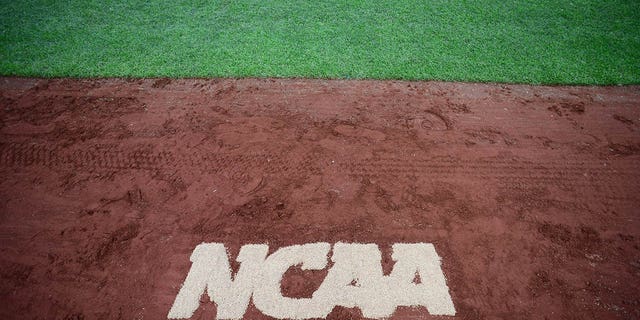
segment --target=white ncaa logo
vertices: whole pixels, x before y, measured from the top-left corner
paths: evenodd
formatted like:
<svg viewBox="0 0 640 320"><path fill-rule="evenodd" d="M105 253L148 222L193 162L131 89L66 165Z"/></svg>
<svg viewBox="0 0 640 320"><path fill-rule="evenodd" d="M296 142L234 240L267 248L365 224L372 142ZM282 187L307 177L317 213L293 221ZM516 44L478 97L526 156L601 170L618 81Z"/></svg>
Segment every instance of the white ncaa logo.
<svg viewBox="0 0 640 320"><path fill-rule="evenodd" d="M455 310L440 263L440 258L431 243L397 243L392 246L392 258L395 262L393 269L387 277L383 274L380 248L375 244L337 243L331 248L331 244L322 242L284 247L267 256L268 244L249 244L242 247L236 260L241 264L239 270L233 278L226 249L223 243L202 243L196 247L190 258L192 265L168 315L170 319L189 319L199 306L201 296L206 291L212 302L217 303L217 319L239 319L243 317L250 301L264 314L278 319L293 319L326 318L336 305L349 308L358 307L366 318L382 318L391 316L398 306L425 306L431 315L455 315ZM293 266L299 266L304 270L320 270L326 268L330 251L333 264L323 282L310 298L294 298L282 296L281 281L286 271Z"/></svg>

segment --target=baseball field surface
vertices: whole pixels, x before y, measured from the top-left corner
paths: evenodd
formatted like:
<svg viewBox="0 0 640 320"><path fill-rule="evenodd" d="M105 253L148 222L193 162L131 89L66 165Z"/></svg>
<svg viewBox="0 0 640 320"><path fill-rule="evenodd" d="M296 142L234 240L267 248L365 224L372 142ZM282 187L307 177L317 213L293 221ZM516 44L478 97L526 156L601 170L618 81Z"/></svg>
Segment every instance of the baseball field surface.
<svg viewBox="0 0 640 320"><path fill-rule="evenodd" d="M629 319L640 318L640 87L570 87L429 82L274 79L171 80L167 79L41 79L4 77L0 82L0 319L56 319L279 318L500 319Z"/></svg>

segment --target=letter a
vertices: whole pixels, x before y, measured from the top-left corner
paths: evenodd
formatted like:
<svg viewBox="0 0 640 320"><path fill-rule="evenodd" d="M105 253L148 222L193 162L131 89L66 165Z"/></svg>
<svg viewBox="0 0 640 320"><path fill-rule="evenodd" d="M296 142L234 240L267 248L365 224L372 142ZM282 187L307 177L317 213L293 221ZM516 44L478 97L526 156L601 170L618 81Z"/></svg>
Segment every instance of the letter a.
<svg viewBox="0 0 640 320"><path fill-rule="evenodd" d="M333 248L332 260L334 264L328 273L326 278L319 288L313 295L313 300L318 303L317 309L323 310L322 317L326 317L335 306L341 306L349 308L359 307L366 318L381 318L390 316L396 308L392 296L388 295L381 265L381 252L376 244L358 244L336 243Z"/></svg>
<svg viewBox="0 0 640 320"><path fill-rule="evenodd" d="M398 306L425 306L431 315L445 315L454 316L456 312L448 290L445 278L440 265L440 258L436 252L433 244L419 243L412 244L394 244L392 247L393 251L392 258L396 262L392 271L388 279L389 290L395 297L395 304ZM416 284L414 280L419 275L421 282Z"/></svg>

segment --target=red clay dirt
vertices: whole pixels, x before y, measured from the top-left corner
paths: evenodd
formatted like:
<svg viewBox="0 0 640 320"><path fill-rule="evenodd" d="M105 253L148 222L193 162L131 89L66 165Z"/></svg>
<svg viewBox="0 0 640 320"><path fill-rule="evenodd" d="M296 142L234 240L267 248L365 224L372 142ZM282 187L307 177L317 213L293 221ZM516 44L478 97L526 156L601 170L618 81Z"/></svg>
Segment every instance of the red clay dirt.
<svg viewBox="0 0 640 320"><path fill-rule="evenodd" d="M230 80L93 80L0 78L0 297L1 319L164 319L190 267L189 254L200 242L224 242L234 258L242 244L269 243L271 250L288 245L322 241L378 243L383 250L386 272L391 268L389 245L399 242L426 242L435 244L459 319L640 319L640 87L555 87L427 82L410 82L244 79ZM323 273L290 269L282 283L285 296L309 296L322 281ZM426 309L399 308L394 319L430 318ZM216 305L204 299L193 319L214 319ZM330 319L360 318L360 310L335 307ZM251 305L247 318L266 318Z"/></svg>

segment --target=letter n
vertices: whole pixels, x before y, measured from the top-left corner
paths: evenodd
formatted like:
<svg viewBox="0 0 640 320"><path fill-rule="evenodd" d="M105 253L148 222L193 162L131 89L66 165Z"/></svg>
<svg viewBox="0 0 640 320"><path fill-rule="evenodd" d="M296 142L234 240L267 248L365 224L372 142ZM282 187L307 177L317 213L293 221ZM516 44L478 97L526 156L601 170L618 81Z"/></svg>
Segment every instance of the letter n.
<svg viewBox="0 0 640 320"><path fill-rule="evenodd" d="M249 304L255 285L256 278L260 277L261 268L268 252L268 245L243 245L236 260L240 263L240 269L233 280L226 250L222 243L202 243L196 247L191 256L192 266L180 290L168 315L168 319L183 319L190 318L199 306L201 296L206 291L212 302L217 304L217 319L238 319L242 318Z"/></svg>

